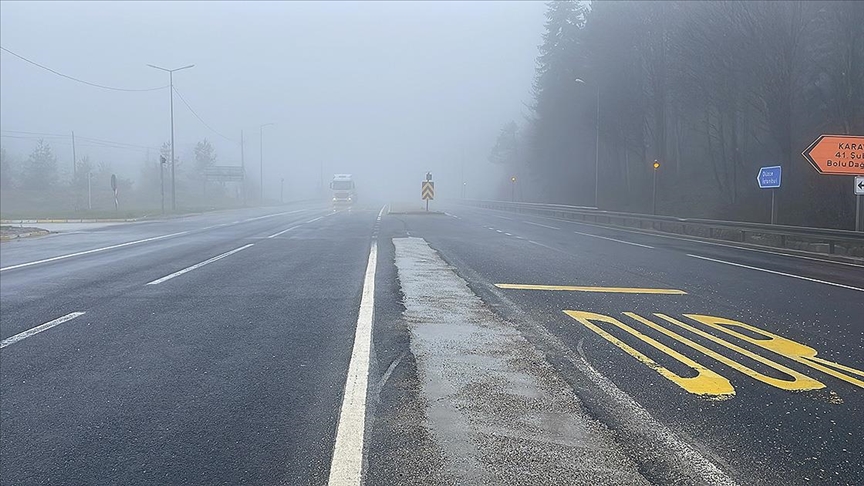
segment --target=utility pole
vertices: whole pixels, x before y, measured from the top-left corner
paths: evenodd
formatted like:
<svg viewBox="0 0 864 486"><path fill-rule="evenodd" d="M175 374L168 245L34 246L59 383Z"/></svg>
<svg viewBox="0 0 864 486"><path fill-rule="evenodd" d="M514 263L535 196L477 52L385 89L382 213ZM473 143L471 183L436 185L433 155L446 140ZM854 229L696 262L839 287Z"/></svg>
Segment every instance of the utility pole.
<svg viewBox="0 0 864 486"><path fill-rule="evenodd" d="M263 161L263 128L267 126L275 125L275 123L267 123L259 126L259 152L260 160L259 164L260 190L259 188L260 196L260 204L263 205L264 198L264 194Z"/></svg>
<svg viewBox="0 0 864 486"><path fill-rule="evenodd" d="M243 206L245 207L247 203L247 196L246 185L247 187L246 178L245 166L244 145L244 137L243 130L241 130L240 138L241 160L241 166L243 174L242 188Z"/></svg>
<svg viewBox="0 0 864 486"><path fill-rule="evenodd" d="M74 131L71 132L71 133L73 161L73 180L74 180L77 173L77 160L76 153L75 138ZM77 207L77 203L76 201L76 205Z"/></svg>
<svg viewBox="0 0 864 486"><path fill-rule="evenodd" d="M171 133L170 137L171 151L171 192L172 212L176 211L176 196L175 173L175 163L176 159L175 154L174 126L173 89L173 72L194 67L194 64L174 69L168 69L149 64L147 66L164 71L169 73L170 115L170 125Z"/></svg>
<svg viewBox="0 0 864 486"><path fill-rule="evenodd" d="M595 176L594 207L599 209L599 155L600 133L600 86L598 82L597 86L596 99L596 123L595 146Z"/></svg>
<svg viewBox="0 0 864 486"><path fill-rule="evenodd" d="M88 210L92 210L91 186L91 181L92 173L88 171L87 175L88 185Z"/></svg>
<svg viewBox="0 0 864 486"><path fill-rule="evenodd" d="M320 163L319 185L319 194L322 198L324 194L323 182L324 180L324 164L323 159Z"/></svg>
<svg viewBox="0 0 864 486"><path fill-rule="evenodd" d="M596 125L595 130L595 175L594 202L594 207L598 209L599 189L599 154L600 132L600 86L598 82L596 89L596 110L595 121ZM574 81L579 84L586 84L584 80L578 78Z"/></svg>

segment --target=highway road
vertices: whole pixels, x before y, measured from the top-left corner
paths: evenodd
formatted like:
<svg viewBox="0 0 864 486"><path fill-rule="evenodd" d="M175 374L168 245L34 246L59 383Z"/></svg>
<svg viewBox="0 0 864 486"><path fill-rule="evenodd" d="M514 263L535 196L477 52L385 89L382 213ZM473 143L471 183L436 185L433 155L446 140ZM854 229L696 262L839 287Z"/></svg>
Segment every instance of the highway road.
<svg viewBox="0 0 864 486"><path fill-rule="evenodd" d="M431 484L864 484L864 266L784 254L456 205L441 205L441 213L390 212L384 203L335 212L323 206L300 204L209 213L181 218L85 229L2 243L0 254L0 484L182 484L350 485Z"/></svg>

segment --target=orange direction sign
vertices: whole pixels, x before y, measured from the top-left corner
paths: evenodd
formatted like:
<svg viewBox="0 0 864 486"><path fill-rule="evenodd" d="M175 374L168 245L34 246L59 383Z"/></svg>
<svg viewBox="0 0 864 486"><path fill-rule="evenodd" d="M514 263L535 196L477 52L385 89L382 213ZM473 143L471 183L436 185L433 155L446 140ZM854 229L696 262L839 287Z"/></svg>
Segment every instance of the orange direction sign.
<svg viewBox="0 0 864 486"><path fill-rule="evenodd" d="M864 175L864 136L844 135L821 135L802 154L820 174L836 175Z"/></svg>

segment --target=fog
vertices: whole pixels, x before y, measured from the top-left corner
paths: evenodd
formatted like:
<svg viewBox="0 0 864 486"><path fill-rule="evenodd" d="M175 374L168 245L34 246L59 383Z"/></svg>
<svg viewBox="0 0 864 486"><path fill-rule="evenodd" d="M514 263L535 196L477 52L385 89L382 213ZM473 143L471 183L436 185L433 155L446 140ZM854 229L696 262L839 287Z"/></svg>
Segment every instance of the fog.
<svg viewBox="0 0 864 486"><path fill-rule="evenodd" d="M285 199L310 198L336 172L355 173L360 194L393 199L419 199L419 184L426 171L434 172L439 197L458 196L464 171L468 197L485 197L494 190L490 174L501 169L486 160L502 124L523 119L529 108L537 47L542 40L545 5L541 2L188 2L1 2L0 7L0 43L5 48L63 74L106 86L133 89L167 86L168 74L146 66L152 64L169 68L196 65L173 76L176 89L212 131L175 96L176 153L181 162L191 163L195 144L206 137L215 148L218 165L240 165L240 132L244 131L247 176L257 182L259 175L259 125L273 123L263 129L265 195L278 200L280 179L285 178ZM112 164L113 171L136 182L145 160L157 161L160 146L169 139L169 91L123 92L97 88L62 78L2 51L0 75L0 121L3 146L12 157L25 158L41 135L54 149L61 172L72 171L71 132L75 131L77 156ZM135 145L111 148L87 138Z"/></svg>

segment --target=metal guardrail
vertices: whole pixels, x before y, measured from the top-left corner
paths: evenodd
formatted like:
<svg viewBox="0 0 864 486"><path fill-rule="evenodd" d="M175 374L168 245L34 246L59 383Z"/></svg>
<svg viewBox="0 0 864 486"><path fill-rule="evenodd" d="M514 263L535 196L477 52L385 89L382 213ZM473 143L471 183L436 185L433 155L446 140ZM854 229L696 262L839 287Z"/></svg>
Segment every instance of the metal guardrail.
<svg viewBox="0 0 864 486"><path fill-rule="evenodd" d="M673 217L608 211L587 207L553 204L476 200L462 200L463 205L530 214L537 214L569 220L609 226L634 228L720 240L730 241L782 248L855 257L864 257L864 233L847 230L766 224L760 223Z"/></svg>

